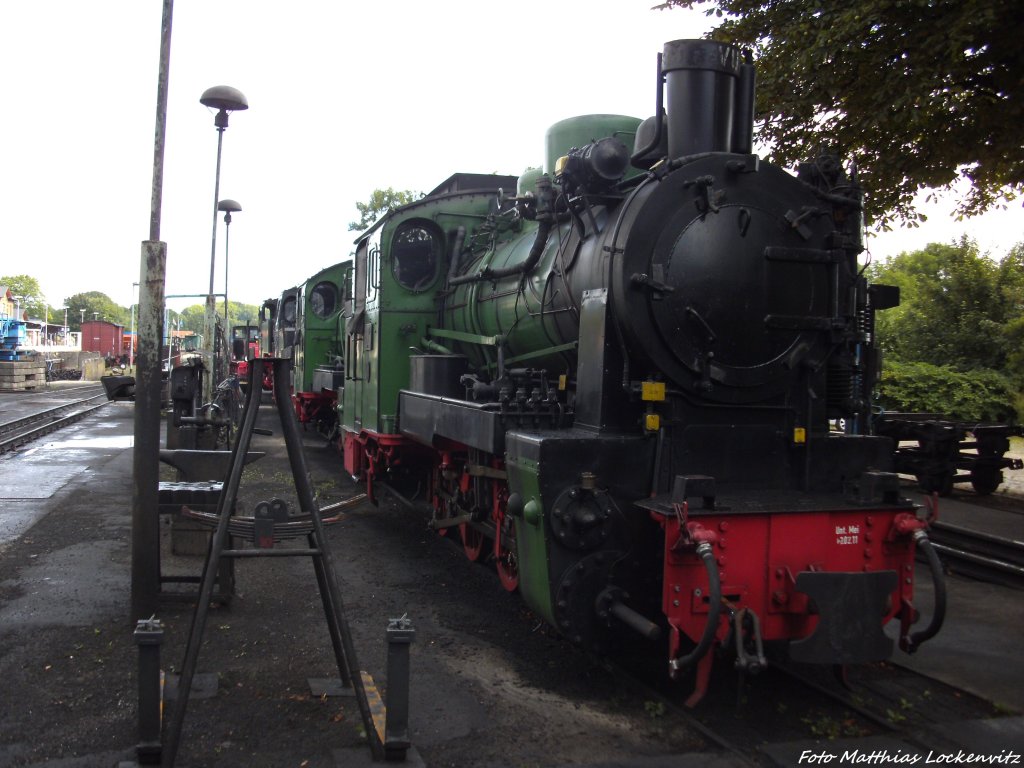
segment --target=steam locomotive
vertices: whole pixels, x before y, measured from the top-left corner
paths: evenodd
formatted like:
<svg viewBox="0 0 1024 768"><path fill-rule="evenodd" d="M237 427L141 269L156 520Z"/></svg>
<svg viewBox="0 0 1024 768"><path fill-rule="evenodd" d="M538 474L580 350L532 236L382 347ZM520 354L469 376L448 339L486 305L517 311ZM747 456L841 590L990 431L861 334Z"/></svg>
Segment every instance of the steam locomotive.
<svg viewBox="0 0 1024 768"><path fill-rule="evenodd" d="M337 283L350 304L336 316L337 408L345 470L375 498L385 491L428 509L432 528L459 539L469 559L493 559L501 582L567 638L591 648L606 649L621 632L663 642L669 674L695 671L694 704L706 690L716 645L731 648L741 669L756 670L765 665L765 643L785 644L794 661L844 665L888 658L894 647L882 626L899 621L899 645L909 653L940 630L945 605L941 569L926 535L930 511L901 497L891 439L870 434L869 404L880 366L873 335L874 313L899 303L895 288L867 284L857 260L862 250L862 191L837 158L824 154L800 165L795 176L753 155L754 67L749 54L717 41L679 40L667 43L658 59L655 116L586 115L562 121L547 131L545 164L518 177L456 173L426 196L387 214L357 239L350 284ZM914 558L919 547L930 562L938 598L928 626L914 633Z"/></svg>

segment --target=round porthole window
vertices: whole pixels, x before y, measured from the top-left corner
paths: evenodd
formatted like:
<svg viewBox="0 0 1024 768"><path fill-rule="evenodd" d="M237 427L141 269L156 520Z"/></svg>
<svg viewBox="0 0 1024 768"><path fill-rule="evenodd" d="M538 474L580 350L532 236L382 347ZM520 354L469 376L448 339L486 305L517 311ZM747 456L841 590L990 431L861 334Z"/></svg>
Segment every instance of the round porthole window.
<svg viewBox="0 0 1024 768"><path fill-rule="evenodd" d="M392 270L396 280L403 287L411 291L421 291L433 284L437 277L442 245L442 236L429 222L419 221L410 221L400 226L393 239L391 252Z"/></svg>
<svg viewBox="0 0 1024 768"><path fill-rule="evenodd" d="M316 284L311 291L309 300L312 313L320 318L324 318L328 317L336 311L338 304L338 291L336 286L332 283L326 281Z"/></svg>

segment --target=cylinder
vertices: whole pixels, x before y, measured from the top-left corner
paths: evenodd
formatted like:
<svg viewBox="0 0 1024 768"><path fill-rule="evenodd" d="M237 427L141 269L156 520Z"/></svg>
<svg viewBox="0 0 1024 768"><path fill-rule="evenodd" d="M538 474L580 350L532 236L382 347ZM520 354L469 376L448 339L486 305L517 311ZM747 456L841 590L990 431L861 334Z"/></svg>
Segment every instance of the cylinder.
<svg viewBox="0 0 1024 768"><path fill-rule="evenodd" d="M737 88L742 62L741 50L733 46L707 40L678 40L666 43L663 56L663 70L665 81L669 157L675 158L707 152L732 152L733 127Z"/></svg>

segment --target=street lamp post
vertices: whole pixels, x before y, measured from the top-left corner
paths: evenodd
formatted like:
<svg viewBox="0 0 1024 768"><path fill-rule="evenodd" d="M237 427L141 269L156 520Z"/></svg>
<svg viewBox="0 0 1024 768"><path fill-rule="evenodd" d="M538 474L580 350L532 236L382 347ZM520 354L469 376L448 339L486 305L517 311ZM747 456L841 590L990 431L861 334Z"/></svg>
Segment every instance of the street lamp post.
<svg viewBox="0 0 1024 768"><path fill-rule="evenodd" d="M218 204L218 210L224 212L225 232L225 284L224 295L225 309L224 313L225 323L225 327L230 334L230 329L228 325L228 278L229 256L229 239L230 225L232 221L231 213L242 211L241 206L235 200L229 199L223 199Z"/></svg>
<svg viewBox="0 0 1024 768"><path fill-rule="evenodd" d="M219 197L220 171L224 130L229 126L229 112L247 110L248 101L242 92L234 88L222 85L209 88L202 94L200 101L203 105L218 110L215 119L215 126L218 132L211 246L210 276L204 321L204 359L208 353L211 367L210 374L204 379L204 401L208 402L212 399L213 383L216 367L215 350L216 315L215 310L214 283L217 220Z"/></svg>

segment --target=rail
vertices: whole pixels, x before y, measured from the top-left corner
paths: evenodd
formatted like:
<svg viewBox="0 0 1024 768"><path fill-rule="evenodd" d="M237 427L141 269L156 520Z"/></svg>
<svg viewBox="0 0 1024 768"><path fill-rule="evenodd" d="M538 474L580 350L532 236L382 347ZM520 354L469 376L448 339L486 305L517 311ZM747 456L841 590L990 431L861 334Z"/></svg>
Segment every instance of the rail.
<svg viewBox="0 0 1024 768"><path fill-rule="evenodd" d="M76 422L108 403L105 393L101 393L62 404L54 407L44 409L36 413L0 424L0 454L17 448L31 441ZM101 401L97 404L92 404L96 401Z"/></svg>
<svg viewBox="0 0 1024 768"><path fill-rule="evenodd" d="M972 530L942 521L935 521L929 528L929 537L945 565L954 573L985 581L1024 590L1024 541L1007 538Z"/></svg>

